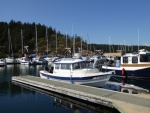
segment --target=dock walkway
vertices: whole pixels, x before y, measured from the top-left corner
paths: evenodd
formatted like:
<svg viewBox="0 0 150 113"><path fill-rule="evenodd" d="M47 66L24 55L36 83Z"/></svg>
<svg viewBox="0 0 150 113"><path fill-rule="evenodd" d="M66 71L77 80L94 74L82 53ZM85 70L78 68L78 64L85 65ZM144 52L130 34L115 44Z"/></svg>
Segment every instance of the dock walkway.
<svg viewBox="0 0 150 113"><path fill-rule="evenodd" d="M148 93L146 96L138 94L138 95L123 93L115 91L108 90L100 88L91 87L89 86L72 84L66 83L59 81L50 80L44 79L39 78L41 77L30 76L26 75L28 76L24 76L12 77L12 82L17 82L29 85L47 90L52 91L69 96L84 100L95 103L107 106L108 107L115 108L122 113L142 113L140 112L146 113L150 113L150 96Z"/></svg>

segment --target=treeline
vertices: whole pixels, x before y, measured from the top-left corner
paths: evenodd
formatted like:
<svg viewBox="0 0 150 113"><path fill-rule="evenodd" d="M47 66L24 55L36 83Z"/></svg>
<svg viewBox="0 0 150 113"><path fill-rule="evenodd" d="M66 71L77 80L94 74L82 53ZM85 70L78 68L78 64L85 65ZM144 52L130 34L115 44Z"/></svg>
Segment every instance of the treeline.
<svg viewBox="0 0 150 113"><path fill-rule="evenodd" d="M12 20L9 23L5 22L0 22L0 57L4 57L11 56L13 52L13 56L15 57L19 57L22 56L22 48L21 31L22 29L23 42L23 46L28 46L29 54L32 54L37 52L36 49L36 34L35 25L37 29L37 37L38 53L45 54L47 49L47 37L48 39L48 50L49 54L53 54L56 53L56 40L57 42L57 54L59 55L63 55L65 54L66 42L66 34L63 34L59 31L55 31L57 30L51 27L48 27L44 25L32 23L23 23L19 21L15 22L16 21ZM82 49L86 51L86 52L89 51L94 52L94 50L102 50L105 52L113 52L117 50L118 49L131 50L135 51L139 48L137 46L133 46L131 45L127 47L127 46L110 45L106 44L89 44L86 40L82 40ZM67 47L72 49L73 51L73 40L75 37L75 51L78 52L78 51L81 46L81 37L77 35L71 36L67 35ZM10 40L9 42L10 36L11 38L12 49L10 52L9 44ZM25 48L24 50L23 49L24 53L26 52ZM46 33L46 27L47 29L47 36ZM139 47L141 48L145 48L144 45L143 47ZM82 39L85 39L83 36ZM9 33L8 31L10 31L10 35ZM56 37L57 35L57 39Z"/></svg>

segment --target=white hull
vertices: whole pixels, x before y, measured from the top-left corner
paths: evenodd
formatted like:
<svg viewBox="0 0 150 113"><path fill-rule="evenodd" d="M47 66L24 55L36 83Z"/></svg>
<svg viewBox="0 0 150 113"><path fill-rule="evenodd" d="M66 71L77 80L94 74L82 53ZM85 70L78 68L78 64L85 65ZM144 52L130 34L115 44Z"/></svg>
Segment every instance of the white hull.
<svg viewBox="0 0 150 113"><path fill-rule="evenodd" d="M103 87L109 80L112 74L112 72L108 72L104 73L100 72L99 73L89 74L85 76L85 72L84 74L82 73L77 73L72 75L72 77L69 73L68 75L63 73L62 76L60 76L56 74L50 73L46 71L42 70L41 72L40 70L40 77L44 79L49 79L53 80L62 81L68 83L72 83L81 85L85 85L99 87Z"/></svg>
<svg viewBox="0 0 150 113"><path fill-rule="evenodd" d="M6 64L6 62L2 60L0 60L0 67L3 66L7 65Z"/></svg>
<svg viewBox="0 0 150 113"><path fill-rule="evenodd" d="M25 59L27 58L25 57L21 57L23 58L18 59L18 62L21 64L25 65L29 65L29 61Z"/></svg>
<svg viewBox="0 0 150 113"><path fill-rule="evenodd" d="M20 62L20 64L25 65L29 65L29 62Z"/></svg>
<svg viewBox="0 0 150 113"><path fill-rule="evenodd" d="M9 64L14 63L14 59L12 58L5 58L7 64Z"/></svg>

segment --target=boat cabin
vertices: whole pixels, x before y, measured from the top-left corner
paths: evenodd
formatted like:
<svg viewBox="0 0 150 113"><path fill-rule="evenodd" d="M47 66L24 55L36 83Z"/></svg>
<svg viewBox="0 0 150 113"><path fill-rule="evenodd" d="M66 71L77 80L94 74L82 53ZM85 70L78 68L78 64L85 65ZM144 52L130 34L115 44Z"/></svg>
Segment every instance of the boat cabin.
<svg viewBox="0 0 150 113"><path fill-rule="evenodd" d="M55 62L50 66L49 71L51 73L53 73L53 71L68 70L72 70L70 71L85 69L99 68L98 65L103 65L98 63L100 62L98 60L97 62L92 64L91 62L85 60L79 59L65 58L67 59L65 59L58 61Z"/></svg>
<svg viewBox="0 0 150 113"><path fill-rule="evenodd" d="M146 52L141 51L143 52L135 53L137 54L132 53L128 53L122 56L121 59L121 66L150 66L150 52L146 51Z"/></svg>

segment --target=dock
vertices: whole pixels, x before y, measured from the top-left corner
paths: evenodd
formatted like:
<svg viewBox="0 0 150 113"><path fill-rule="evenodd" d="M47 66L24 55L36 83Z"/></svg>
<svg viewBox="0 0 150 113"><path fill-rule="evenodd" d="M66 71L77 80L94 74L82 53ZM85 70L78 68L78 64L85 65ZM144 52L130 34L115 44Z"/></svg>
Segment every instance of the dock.
<svg viewBox="0 0 150 113"><path fill-rule="evenodd" d="M31 75L26 75L24 76L16 76L12 77L12 82L21 83L30 86L49 91L56 92L60 94L61 94L79 99L84 100L89 102L106 106L112 108L117 109L119 112L124 113L142 113L140 112L146 113L150 113L150 94L132 94L124 93L116 91L109 90L100 88L92 87L83 85L79 85L57 81L45 79L41 79L40 77L30 76Z"/></svg>

